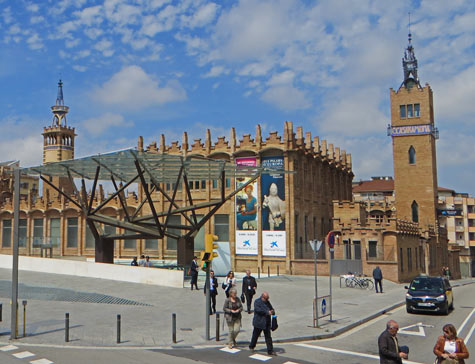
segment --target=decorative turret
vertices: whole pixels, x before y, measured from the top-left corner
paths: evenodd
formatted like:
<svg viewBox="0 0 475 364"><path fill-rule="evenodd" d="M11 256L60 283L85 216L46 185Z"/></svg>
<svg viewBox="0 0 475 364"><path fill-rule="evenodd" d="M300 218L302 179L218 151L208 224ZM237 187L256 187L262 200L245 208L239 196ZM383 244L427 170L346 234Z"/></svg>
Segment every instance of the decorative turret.
<svg viewBox="0 0 475 364"><path fill-rule="evenodd" d="M408 41L408 45L404 53L404 57L402 58L402 62L404 75L404 79L402 85L409 89L416 85L421 88L418 76L418 64L411 41L412 41L412 35L409 28Z"/></svg>

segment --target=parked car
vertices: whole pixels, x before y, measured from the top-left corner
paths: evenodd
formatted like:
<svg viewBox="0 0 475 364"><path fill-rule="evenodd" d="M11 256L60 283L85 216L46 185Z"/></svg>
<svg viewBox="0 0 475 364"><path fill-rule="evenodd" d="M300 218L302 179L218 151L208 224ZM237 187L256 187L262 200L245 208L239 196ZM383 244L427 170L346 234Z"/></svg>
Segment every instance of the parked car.
<svg viewBox="0 0 475 364"><path fill-rule="evenodd" d="M407 290L406 297L406 309L408 313L412 313L416 311L426 311L439 312L447 315L454 306L453 292L448 279L444 277L434 277L421 275L413 279L409 287L405 286Z"/></svg>

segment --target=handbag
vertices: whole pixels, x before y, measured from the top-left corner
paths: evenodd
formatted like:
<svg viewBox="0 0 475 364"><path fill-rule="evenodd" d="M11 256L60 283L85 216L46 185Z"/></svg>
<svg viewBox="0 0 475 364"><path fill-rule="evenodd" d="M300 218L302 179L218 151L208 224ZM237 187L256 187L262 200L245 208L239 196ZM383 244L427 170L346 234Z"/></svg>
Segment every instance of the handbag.
<svg viewBox="0 0 475 364"><path fill-rule="evenodd" d="M226 290L227 286L227 285L224 281L222 284L222 289Z"/></svg>
<svg viewBox="0 0 475 364"><path fill-rule="evenodd" d="M276 315L272 315L271 322L271 330L274 331L278 328L277 317Z"/></svg>
<svg viewBox="0 0 475 364"><path fill-rule="evenodd" d="M435 364L457 364L459 363L458 359L450 358L442 358L439 362L438 359L436 359Z"/></svg>
<svg viewBox="0 0 475 364"><path fill-rule="evenodd" d="M244 293L242 293L240 299L241 297L241 302L244 303L245 303L245 297Z"/></svg>

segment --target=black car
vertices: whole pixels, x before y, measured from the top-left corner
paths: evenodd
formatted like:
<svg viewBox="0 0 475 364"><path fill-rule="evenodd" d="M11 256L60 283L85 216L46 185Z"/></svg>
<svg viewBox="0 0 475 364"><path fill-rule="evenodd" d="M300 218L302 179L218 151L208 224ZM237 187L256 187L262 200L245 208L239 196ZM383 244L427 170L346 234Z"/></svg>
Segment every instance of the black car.
<svg viewBox="0 0 475 364"><path fill-rule="evenodd" d="M416 311L426 311L439 312L446 315L449 313L449 309L453 309L454 302L452 288L447 278L441 277L419 276L413 279L409 287L405 286L408 290L406 294L406 309L408 313L412 313Z"/></svg>

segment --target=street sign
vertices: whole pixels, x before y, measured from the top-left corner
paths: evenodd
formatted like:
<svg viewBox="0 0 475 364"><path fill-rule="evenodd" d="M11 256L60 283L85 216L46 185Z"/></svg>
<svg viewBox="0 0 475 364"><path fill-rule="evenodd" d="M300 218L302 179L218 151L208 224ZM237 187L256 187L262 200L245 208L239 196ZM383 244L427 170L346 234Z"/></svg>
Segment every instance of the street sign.
<svg viewBox="0 0 475 364"><path fill-rule="evenodd" d="M328 244L329 248L334 248L335 242L335 236L333 232L329 232L327 236Z"/></svg>
<svg viewBox="0 0 475 364"><path fill-rule="evenodd" d="M321 308L322 316L325 315L326 311L326 302L325 298L324 298L321 303Z"/></svg>
<svg viewBox="0 0 475 364"><path fill-rule="evenodd" d="M313 251L315 251L315 242L316 244L316 249L317 253L319 251L321 247L323 242L321 241L314 240L310 240L309 242Z"/></svg>

